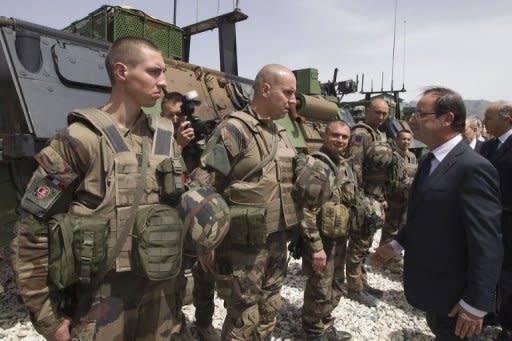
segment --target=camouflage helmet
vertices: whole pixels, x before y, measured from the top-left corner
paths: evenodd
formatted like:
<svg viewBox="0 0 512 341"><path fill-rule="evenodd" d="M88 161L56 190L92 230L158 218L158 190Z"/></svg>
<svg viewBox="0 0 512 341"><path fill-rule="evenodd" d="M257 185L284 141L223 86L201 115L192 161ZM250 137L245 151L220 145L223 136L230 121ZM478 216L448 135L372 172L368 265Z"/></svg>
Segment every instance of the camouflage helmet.
<svg viewBox="0 0 512 341"><path fill-rule="evenodd" d="M212 249L218 246L228 232L230 221L230 217L229 208L222 196L209 187L199 187L188 191L183 194L178 209L180 215L184 223L184 227L187 231L185 239L185 251L199 254L203 254Z"/></svg>
<svg viewBox="0 0 512 341"><path fill-rule="evenodd" d="M367 166L373 169L380 169L389 167L393 159L393 150L390 144L386 142L374 142L368 147L367 152Z"/></svg>
<svg viewBox="0 0 512 341"><path fill-rule="evenodd" d="M324 153L324 157L319 157L320 153L315 153L311 155L300 154L296 157L294 171L295 169L296 179L291 193L294 200L299 204L305 207L312 208L319 208L332 197L332 189L335 185L336 179L336 175L332 163Z"/></svg>

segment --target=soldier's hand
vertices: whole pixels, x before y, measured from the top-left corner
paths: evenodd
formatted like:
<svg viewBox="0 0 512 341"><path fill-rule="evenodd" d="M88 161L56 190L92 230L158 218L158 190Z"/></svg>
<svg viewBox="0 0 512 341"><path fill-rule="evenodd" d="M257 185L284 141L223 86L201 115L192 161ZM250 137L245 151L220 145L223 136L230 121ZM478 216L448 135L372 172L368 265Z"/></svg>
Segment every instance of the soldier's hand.
<svg viewBox="0 0 512 341"><path fill-rule="evenodd" d="M326 254L324 250L323 249L320 251L316 252L312 254L312 267L313 271L318 272L319 272L323 271L326 265Z"/></svg>
<svg viewBox="0 0 512 341"><path fill-rule="evenodd" d="M381 204L383 209L385 210L388 209L389 206L387 201L383 201Z"/></svg>
<svg viewBox="0 0 512 341"><path fill-rule="evenodd" d="M453 317L457 316L457 319L455 331L455 335L463 339L466 338L470 338L474 335L479 335L481 332L483 324L483 317L479 317L472 314L466 311L461 305L457 303L452 309L448 315L449 317Z"/></svg>
<svg viewBox="0 0 512 341"><path fill-rule="evenodd" d="M177 130L176 135L176 140L179 146L184 147L189 143L195 138L195 134L193 129L191 126L189 121L185 121L180 124L180 125Z"/></svg>
<svg viewBox="0 0 512 341"><path fill-rule="evenodd" d="M207 254L199 256L198 259L201 266L204 272L214 273L215 268L214 265L214 259L215 253L214 255L214 250L210 250Z"/></svg>
<svg viewBox="0 0 512 341"><path fill-rule="evenodd" d="M388 262L395 256L397 255L397 254L389 242L386 244L381 246L376 249L374 253L369 256L367 263L368 265L376 267L380 267L384 265Z"/></svg>
<svg viewBox="0 0 512 341"><path fill-rule="evenodd" d="M69 341L70 339L70 320L66 318L56 330L54 334L49 337L48 340L55 341Z"/></svg>

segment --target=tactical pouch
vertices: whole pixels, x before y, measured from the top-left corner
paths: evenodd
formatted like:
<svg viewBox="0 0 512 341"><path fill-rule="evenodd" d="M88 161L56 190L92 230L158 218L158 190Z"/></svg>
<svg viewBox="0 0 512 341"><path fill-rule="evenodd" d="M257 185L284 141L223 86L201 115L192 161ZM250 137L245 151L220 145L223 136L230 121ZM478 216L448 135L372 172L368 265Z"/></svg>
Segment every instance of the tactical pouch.
<svg viewBox="0 0 512 341"><path fill-rule="evenodd" d="M49 223L49 275L52 281L59 289L63 289L75 283L89 284L94 275L104 263L106 259L107 239L109 228L109 221L107 218L92 216L83 217L66 213L62 213L52 217Z"/></svg>
<svg viewBox="0 0 512 341"><path fill-rule="evenodd" d="M181 157L176 157L174 158L169 158L165 159L156 166L156 173L157 179L160 190L160 198L162 202L172 202L177 200L182 193L186 190L183 176L186 171L186 168Z"/></svg>
<svg viewBox="0 0 512 341"><path fill-rule="evenodd" d="M350 212L348 208L344 205L339 204L332 202L328 202L323 205L322 206L320 214L321 214L321 229L322 233L325 237L332 238L340 238L346 236L348 230L349 224Z"/></svg>
<svg viewBox="0 0 512 341"><path fill-rule="evenodd" d="M167 205L153 205L141 209L137 212L133 232L133 244L131 253L132 269L136 274L150 280L163 280L172 278L178 275L181 269L183 249L183 242L185 234L183 223L177 210Z"/></svg>
<svg viewBox="0 0 512 341"><path fill-rule="evenodd" d="M230 205L231 225L227 237L233 244L248 245L261 245L266 243L266 208L244 205Z"/></svg>

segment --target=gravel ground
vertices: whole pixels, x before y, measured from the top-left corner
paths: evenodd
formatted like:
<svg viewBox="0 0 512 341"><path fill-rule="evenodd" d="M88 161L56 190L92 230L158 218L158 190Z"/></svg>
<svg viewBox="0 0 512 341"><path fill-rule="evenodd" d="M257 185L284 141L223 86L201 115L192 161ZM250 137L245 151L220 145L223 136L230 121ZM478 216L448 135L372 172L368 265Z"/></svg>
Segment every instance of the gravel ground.
<svg viewBox="0 0 512 341"><path fill-rule="evenodd" d="M371 286L384 290L384 297L376 308L369 308L342 296L340 303L333 313L336 318L335 328L348 331L353 335L353 340L361 341L372 340L411 340L418 341L434 339L424 319L424 314L408 305L405 299L401 282L401 276L392 274L386 270L369 272L368 280ZM18 301L15 295L14 285L11 279L12 273L5 258L5 250L0 250L3 258L0 262L0 284L4 286L5 292L0 295L0 340L44 340L33 329L24 308ZM274 333L273 340L302 340L301 317L301 310L305 278L301 273L300 261L291 260L289 266L289 273L282 291L284 305L278 319L278 323ZM225 313L222 300L215 298L216 309L214 317L214 326L220 330ZM483 340L494 340L500 330L495 327L485 327ZM184 311L188 320L193 321L194 309L193 305L186 305Z"/></svg>

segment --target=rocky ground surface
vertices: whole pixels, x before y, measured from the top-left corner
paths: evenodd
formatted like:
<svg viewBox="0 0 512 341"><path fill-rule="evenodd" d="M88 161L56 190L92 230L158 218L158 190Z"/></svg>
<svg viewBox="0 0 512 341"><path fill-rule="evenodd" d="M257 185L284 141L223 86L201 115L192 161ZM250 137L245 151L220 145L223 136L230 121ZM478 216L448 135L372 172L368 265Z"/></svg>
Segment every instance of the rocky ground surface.
<svg viewBox="0 0 512 341"><path fill-rule="evenodd" d="M376 308L369 308L342 296L340 303L333 313L336 318L335 328L348 331L353 334L353 340L409 340L413 341L434 340L426 324L423 313L409 306L405 299L401 282L401 276L393 274L386 270L369 272L369 285L384 290L384 297ZM12 273L5 258L5 250L0 250L3 259L0 262L0 283L6 291L0 294L0 340L44 340L34 330L31 325L26 312L15 296L14 284L12 280ZM278 324L274 332L273 340L302 340L301 319L301 308L305 278L301 273L300 261L290 260L289 274L282 290L284 305L278 319ZM222 300L215 298L216 308L214 319L214 326L220 329L225 313ZM494 340L500 330L495 327L485 327L483 340ZM192 304L184 307L185 313L189 321L193 321L194 311Z"/></svg>

